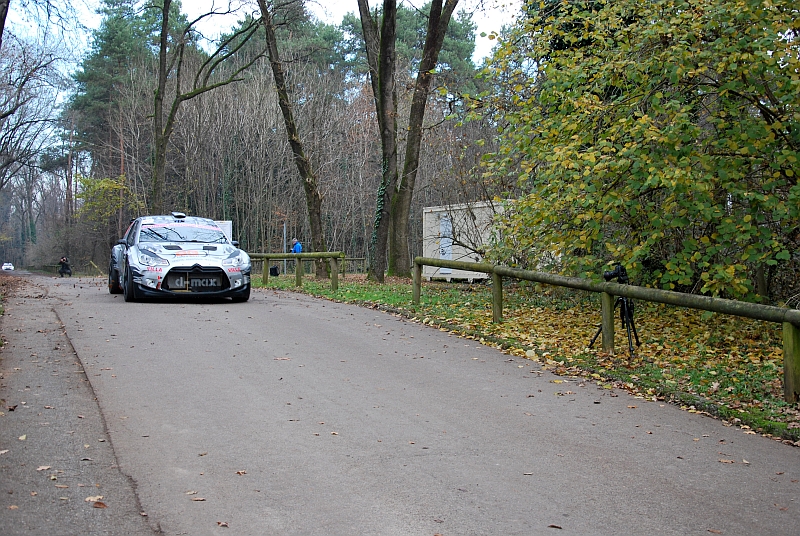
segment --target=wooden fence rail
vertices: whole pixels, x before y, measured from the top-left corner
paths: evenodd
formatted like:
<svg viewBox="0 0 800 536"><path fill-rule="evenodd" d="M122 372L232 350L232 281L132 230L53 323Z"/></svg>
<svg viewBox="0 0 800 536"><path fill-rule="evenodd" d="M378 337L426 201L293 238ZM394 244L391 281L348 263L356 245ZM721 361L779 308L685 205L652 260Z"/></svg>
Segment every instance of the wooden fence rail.
<svg viewBox="0 0 800 536"><path fill-rule="evenodd" d="M493 283L492 294L493 322L502 322L502 277L508 277L597 293L601 293L601 314L602 346L604 351L614 352L614 296L618 296L647 301L714 312L772 322L781 323L783 332L784 368L784 399L792 404L800 399L800 310L676 292L609 282L601 282L534 271L516 269L484 263L473 263L421 257L415 257L414 262L413 303L420 304L422 266L429 266L467 270L491 274Z"/></svg>
<svg viewBox="0 0 800 536"><path fill-rule="evenodd" d="M300 253L296 254L286 253L247 253L252 259L263 260L262 275L262 279L265 285L269 277L269 260L296 260L295 273L295 285L302 288L302 262L307 260L330 259L331 265L331 287L334 292L338 290L339 260L345 258L344 252L315 252L313 253Z"/></svg>

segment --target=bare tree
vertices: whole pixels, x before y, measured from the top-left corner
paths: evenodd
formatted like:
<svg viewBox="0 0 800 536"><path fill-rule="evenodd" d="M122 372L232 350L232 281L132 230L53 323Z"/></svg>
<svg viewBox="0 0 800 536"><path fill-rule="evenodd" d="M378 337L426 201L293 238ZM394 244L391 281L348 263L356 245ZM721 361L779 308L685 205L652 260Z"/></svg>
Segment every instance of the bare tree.
<svg viewBox="0 0 800 536"><path fill-rule="evenodd" d="M185 71L185 57L191 53L192 36L197 23L208 17L230 13L232 11L211 11L203 14L186 24L178 36L172 39L170 33L170 21L172 0L164 0L160 7L161 29L159 37L159 50L157 82L154 99L153 135L152 210L164 213L165 207L163 194L166 181L167 146L175 125L178 112L182 103L210 91L243 79L241 75L258 59L257 55L227 74L221 80L212 80L212 76L219 71L221 66L226 65L244 46L257 29L257 21L253 20L222 41L194 73L189 75L191 83L184 87ZM170 81L174 84L172 89L174 93L169 108L165 111L165 101L167 94L167 86Z"/></svg>
<svg viewBox="0 0 800 536"><path fill-rule="evenodd" d="M303 143L294 117L293 106L290 101L282 62L279 54L273 16L265 0L257 0L262 14L262 21L266 31L267 50L269 57L280 106L283 116L288 139L292 149L296 166L302 180L306 198L313 250L319 252L327 251L327 247L322 224L322 198L319 191L317 178L310 160L305 153ZM321 278L325 273L324 263L317 262L316 267L317 276Z"/></svg>
<svg viewBox="0 0 800 536"><path fill-rule="evenodd" d="M430 9L426 36L422 58L418 69L409 116L405 157L403 165L403 170L397 192L393 192L391 206L392 228L389 252L389 272L404 277L410 277L411 260L409 252L409 222L412 199L420 161L420 153L426 107L439 55L451 17L459 0L433 0Z"/></svg>
<svg viewBox="0 0 800 536"><path fill-rule="evenodd" d="M69 20L74 20L73 15L72 6L68 3L64 3L51 0L22 0L21 7L26 10L33 12L38 16L47 20L54 20L61 24ZM11 0L0 0L0 47L2 47L7 16L11 6ZM41 17L42 13L45 17Z"/></svg>
<svg viewBox="0 0 800 536"><path fill-rule="evenodd" d="M52 89L60 82L55 67L56 57L44 48L14 37L0 53L0 191L17 171L31 162L47 139L48 127L52 124L55 105L55 93Z"/></svg>
<svg viewBox="0 0 800 536"><path fill-rule="evenodd" d="M366 48L371 83L375 101L382 155L381 180L377 196L377 202L373 232L370 243L370 252L371 262L369 272L370 278L383 283L386 269L386 253L389 231L391 198L398 181L397 112L397 90L395 81L396 59L396 21L397 5L396 0L384 0L380 30L378 29L377 14L371 11L367 0L358 0L359 9Z"/></svg>
<svg viewBox="0 0 800 536"><path fill-rule="evenodd" d="M438 58L451 17L459 0L433 0L431 4L422 59L419 65L408 122L406 150L402 175L398 177L397 106L395 38L396 40L396 0L384 0L380 33L376 20L377 14L370 11L367 0L358 0L359 9L377 112L382 147L383 163L382 181L379 189L373 238L371 277L383 282L385 267L391 275L410 276L409 231L410 211L418 168L426 106Z"/></svg>

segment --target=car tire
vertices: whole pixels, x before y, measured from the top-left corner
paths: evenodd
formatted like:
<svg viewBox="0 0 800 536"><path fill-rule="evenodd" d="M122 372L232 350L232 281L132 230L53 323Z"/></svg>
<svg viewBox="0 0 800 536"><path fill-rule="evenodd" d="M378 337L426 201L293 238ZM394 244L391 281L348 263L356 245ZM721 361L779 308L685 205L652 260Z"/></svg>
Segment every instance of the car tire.
<svg viewBox="0 0 800 536"><path fill-rule="evenodd" d="M136 301L137 297L135 287L130 269L126 269L125 283L123 288L124 300L126 302L132 302Z"/></svg>
<svg viewBox="0 0 800 536"><path fill-rule="evenodd" d="M235 302L245 302L249 301L251 288L249 284L246 289L246 290L239 294L232 296L232 301Z"/></svg>
<svg viewBox="0 0 800 536"><path fill-rule="evenodd" d="M109 270L108 283L109 294L119 294L123 292L121 286L118 272L115 270Z"/></svg>

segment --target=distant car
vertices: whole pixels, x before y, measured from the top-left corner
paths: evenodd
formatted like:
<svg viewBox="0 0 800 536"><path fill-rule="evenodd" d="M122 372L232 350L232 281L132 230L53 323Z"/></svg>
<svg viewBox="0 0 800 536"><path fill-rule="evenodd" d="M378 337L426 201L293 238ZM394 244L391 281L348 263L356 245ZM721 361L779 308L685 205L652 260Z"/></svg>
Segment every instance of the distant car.
<svg viewBox="0 0 800 536"><path fill-rule="evenodd" d="M11 271L15 270L14 269L14 265L11 263L7 262L2 264L2 270Z"/></svg>
<svg viewBox="0 0 800 536"><path fill-rule="evenodd" d="M251 261L247 253L238 248L238 242L230 242L220 227L211 219L187 216L179 211L168 215L139 217L131 222L123 238L112 248L108 274L108 287L111 294L123 293L125 301L134 301L144 297L187 296L229 297L234 301L243 302L249 300L251 287L250 283Z"/></svg>

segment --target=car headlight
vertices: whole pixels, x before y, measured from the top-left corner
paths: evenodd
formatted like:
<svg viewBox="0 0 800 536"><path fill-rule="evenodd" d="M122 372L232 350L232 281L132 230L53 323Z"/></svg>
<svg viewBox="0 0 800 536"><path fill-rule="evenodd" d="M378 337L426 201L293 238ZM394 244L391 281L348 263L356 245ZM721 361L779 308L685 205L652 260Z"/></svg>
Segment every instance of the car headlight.
<svg viewBox="0 0 800 536"><path fill-rule="evenodd" d="M160 257L151 254L147 254L140 252L138 256L139 264L147 266L160 266L169 265L169 261Z"/></svg>
<svg viewBox="0 0 800 536"><path fill-rule="evenodd" d="M240 267L246 265L249 257L245 255L240 251L223 260L222 265L227 266Z"/></svg>

